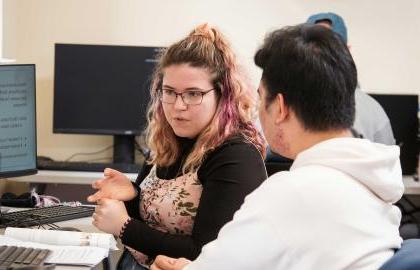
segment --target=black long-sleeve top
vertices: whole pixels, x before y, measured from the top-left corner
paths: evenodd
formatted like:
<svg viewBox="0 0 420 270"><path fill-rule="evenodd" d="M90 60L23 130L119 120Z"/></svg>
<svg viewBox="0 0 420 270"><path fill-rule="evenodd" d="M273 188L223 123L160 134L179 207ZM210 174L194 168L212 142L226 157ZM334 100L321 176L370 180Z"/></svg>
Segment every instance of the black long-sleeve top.
<svg viewBox="0 0 420 270"><path fill-rule="evenodd" d="M173 257L183 257L194 260L200 253L203 245L215 239L222 226L233 218L235 211L239 209L246 196L260 185L267 177L263 159L255 146L246 142L240 137L233 137L211 152L205 159L197 173L203 188L191 235L175 235L159 231L148 226L141 218L139 214L140 191L138 186L150 170L144 170L138 176L135 187L139 190L137 198L125 203L129 216L133 218L127 225L121 238L122 243L151 257L161 254ZM182 163L194 147L195 140L180 139L182 154L178 161L168 167L158 167L156 172L158 177L162 179L174 179L181 170Z"/></svg>

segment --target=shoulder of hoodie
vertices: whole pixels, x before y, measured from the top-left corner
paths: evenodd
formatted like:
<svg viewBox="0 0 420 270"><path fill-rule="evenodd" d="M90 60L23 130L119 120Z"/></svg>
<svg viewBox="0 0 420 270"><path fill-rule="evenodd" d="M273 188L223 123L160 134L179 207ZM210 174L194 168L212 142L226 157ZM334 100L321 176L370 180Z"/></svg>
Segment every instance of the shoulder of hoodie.
<svg viewBox="0 0 420 270"><path fill-rule="evenodd" d="M288 171L284 171L273 174L265 181L252 193L246 197L245 202L250 208L254 207L259 208L259 211L265 212L267 216L274 211L286 215L296 215L298 212L307 214L315 209L333 209L337 207L333 202L343 202L345 197L354 197L361 192L366 194L370 193L367 189L348 175L335 169L322 166L317 166L311 165Z"/></svg>

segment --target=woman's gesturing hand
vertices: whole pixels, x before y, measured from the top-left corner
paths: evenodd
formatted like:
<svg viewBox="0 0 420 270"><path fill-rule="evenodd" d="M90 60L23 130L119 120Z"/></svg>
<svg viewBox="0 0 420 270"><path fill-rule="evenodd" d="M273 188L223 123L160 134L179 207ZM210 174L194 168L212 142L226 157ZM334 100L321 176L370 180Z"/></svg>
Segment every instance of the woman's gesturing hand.
<svg viewBox="0 0 420 270"><path fill-rule="evenodd" d="M124 174L118 171L108 168L104 170L104 178L98 180L93 183L92 187L98 191L92 195L91 195L86 199L90 202L96 202L103 198L118 200L123 201L128 201L134 198L138 194L132 183Z"/></svg>

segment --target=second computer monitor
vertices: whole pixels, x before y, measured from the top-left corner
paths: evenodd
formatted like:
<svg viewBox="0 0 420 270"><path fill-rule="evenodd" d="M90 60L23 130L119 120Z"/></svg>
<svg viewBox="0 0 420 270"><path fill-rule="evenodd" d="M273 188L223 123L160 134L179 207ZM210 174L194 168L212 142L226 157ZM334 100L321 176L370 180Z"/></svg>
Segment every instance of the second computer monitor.
<svg viewBox="0 0 420 270"><path fill-rule="evenodd" d="M389 117L396 142L396 144L400 146L400 156L402 171L404 175L411 175L415 173L417 168L419 151L418 140L418 131L419 133L417 112L418 110L418 95L412 95L382 94L371 94L371 96L379 102Z"/></svg>
<svg viewBox="0 0 420 270"><path fill-rule="evenodd" d="M155 67L157 55L162 51L161 47L120 46L102 45L55 44L55 53L54 105L53 128L54 133L95 134L103 134L114 135L114 163L132 163L134 158L134 136L142 133L147 123L147 109L150 98L150 89L151 75Z"/></svg>

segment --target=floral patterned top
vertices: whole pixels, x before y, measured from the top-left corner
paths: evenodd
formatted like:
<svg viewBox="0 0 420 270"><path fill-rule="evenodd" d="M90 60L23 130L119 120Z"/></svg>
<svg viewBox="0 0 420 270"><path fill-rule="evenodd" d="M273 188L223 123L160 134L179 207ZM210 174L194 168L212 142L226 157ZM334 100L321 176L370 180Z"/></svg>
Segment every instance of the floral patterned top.
<svg viewBox="0 0 420 270"><path fill-rule="evenodd" d="M127 247L131 247L135 258L147 265L151 262L144 253L152 259L161 254L173 257L183 257L192 260L198 257L203 246L216 238L222 226L232 219L235 211L239 209L245 197L262 183L267 177L263 160L256 147L245 140L240 135L228 139L222 144L207 154L196 174L182 175L180 169L195 145L195 139L177 138L182 153L174 163L166 167L147 165L141 170L134 185L138 192L137 197L125 202L126 209L131 218L125 225L120 235L121 242Z"/></svg>
<svg viewBox="0 0 420 270"><path fill-rule="evenodd" d="M139 206L140 215L145 222L147 224L154 229L172 234L190 235L193 227L194 221L202 190L202 186L198 179L197 173L193 173L182 175L170 181L158 178L156 174L156 166L154 166L147 177L143 180L140 186L141 190L140 202ZM145 266L149 266L152 262L147 255L128 247L127 247L138 263Z"/></svg>

